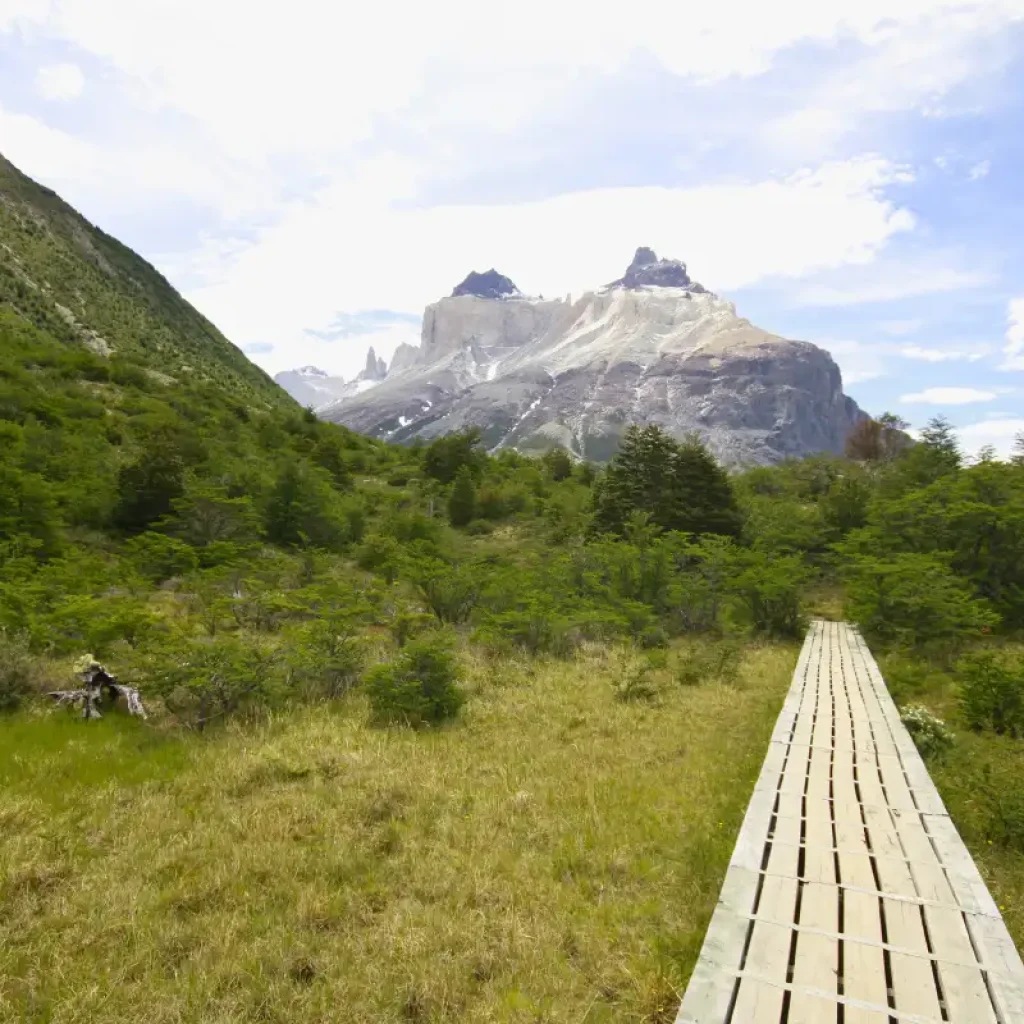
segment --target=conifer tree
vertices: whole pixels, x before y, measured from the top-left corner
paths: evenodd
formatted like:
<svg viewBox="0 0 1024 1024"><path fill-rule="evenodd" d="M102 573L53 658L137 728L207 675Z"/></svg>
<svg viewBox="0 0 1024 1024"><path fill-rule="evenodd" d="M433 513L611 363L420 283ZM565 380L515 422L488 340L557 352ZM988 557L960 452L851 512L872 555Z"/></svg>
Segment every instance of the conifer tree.
<svg viewBox="0 0 1024 1024"><path fill-rule="evenodd" d="M473 519L476 505L476 495L471 472L467 465L463 465L458 471L448 503L448 513L451 524L456 527L465 526Z"/></svg>
<svg viewBox="0 0 1024 1024"><path fill-rule="evenodd" d="M596 484L593 502L595 529L622 535L632 513L644 512L659 530L737 535L740 528L740 518L729 478L698 437L689 437L681 445L657 426L640 427L632 426L624 433L619 450L606 471Z"/></svg>

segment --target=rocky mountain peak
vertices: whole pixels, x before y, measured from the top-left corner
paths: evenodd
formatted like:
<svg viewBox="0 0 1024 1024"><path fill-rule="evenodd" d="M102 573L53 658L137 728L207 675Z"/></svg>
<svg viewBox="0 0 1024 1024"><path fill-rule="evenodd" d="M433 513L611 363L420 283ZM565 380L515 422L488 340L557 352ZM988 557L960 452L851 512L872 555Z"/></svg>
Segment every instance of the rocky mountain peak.
<svg viewBox="0 0 1024 1024"><path fill-rule="evenodd" d="M483 274L473 271L453 290L451 298L468 295L484 298L498 299L510 296L517 296L521 293L512 281L492 268Z"/></svg>
<svg viewBox="0 0 1024 1024"><path fill-rule="evenodd" d="M377 357L372 345L368 350L365 367L357 379L364 380L377 381L382 380L387 376L387 362L382 358Z"/></svg>
<svg viewBox="0 0 1024 1024"><path fill-rule="evenodd" d="M663 287L686 288L695 292L704 292L704 288L689 277L686 266L682 261L669 259L659 259L653 249L646 247L639 247L623 278L611 283L608 287L618 287L632 289L648 287Z"/></svg>

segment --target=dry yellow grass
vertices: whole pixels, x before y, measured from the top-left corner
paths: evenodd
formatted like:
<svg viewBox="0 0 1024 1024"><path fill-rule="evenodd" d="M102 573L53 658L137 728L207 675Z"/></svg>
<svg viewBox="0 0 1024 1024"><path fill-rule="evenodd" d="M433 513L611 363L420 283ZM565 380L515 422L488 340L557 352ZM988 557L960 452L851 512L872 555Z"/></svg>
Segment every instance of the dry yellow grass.
<svg viewBox="0 0 1024 1024"><path fill-rule="evenodd" d="M616 701L611 681L622 669L621 656L594 649L576 662L472 664L472 697L459 723L433 733L370 729L358 697L339 708L301 710L259 727L233 729L211 739L165 739L131 722L23 719L0 725L0 1020L23 1022L203 1022L572 1021L670 1021L701 944L735 836L795 662L795 647L752 648L736 686L679 687L664 676L656 703Z"/></svg>

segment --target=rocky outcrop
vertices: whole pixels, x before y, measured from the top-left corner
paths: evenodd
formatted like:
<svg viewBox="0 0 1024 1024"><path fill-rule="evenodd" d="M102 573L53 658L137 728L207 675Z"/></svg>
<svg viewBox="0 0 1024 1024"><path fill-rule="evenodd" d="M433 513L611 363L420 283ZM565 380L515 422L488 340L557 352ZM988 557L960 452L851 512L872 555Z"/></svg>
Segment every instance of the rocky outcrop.
<svg viewBox="0 0 1024 1024"><path fill-rule="evenodd" d="M705 292L703 286L690 280L685 263L677 260L659 259L651 248L641 247L636 250L634 258L623 277L606 287L634 289L646 287L663 287L686 288L694 292Z"/></svg>
<svg viewBox="0 0 1024 1024"><path fill-rule="evenodd" d="M451 298L470 295L482 298L498 299L510 296L517 296L521 294L512 281L492 268L484 273L472 272L453 290Z"/></svg>
<svg viewBox="0 0 1024 1024"><path fill-rule="evenodd" d="M841 451L848 431L863 414L843 393L839 369L827 352L808 342L788 340L763 331L737 315L734 306L692 281L680 261L658 259L650 249L640 249L622 278L605 288L571 299L546 300L506 295L497 299L463 293L426 307L420 349L408 345L386 379L368 392L344 399L324 414L357 430L397 442L426 439L471 426L479 427L489 448L540 451L559 443L582 458L602 462L612 456L627 425L656 423L678 437L696 430L726 465L765 464L818 451Z"/></svg>

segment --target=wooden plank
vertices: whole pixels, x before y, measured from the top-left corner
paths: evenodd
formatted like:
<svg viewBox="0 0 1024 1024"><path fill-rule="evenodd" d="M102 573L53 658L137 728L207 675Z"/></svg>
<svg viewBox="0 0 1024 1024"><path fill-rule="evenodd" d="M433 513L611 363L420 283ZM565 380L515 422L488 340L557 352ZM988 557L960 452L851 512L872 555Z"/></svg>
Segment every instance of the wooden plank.
<svg viewBox="0 0 1024 1024"><path fill-rule="evenodd" d="M996 1024L997 1019L980 971L975 968L966 967L939 960L937 964L946 1005L952 1022L968 1024Z"/></svg>
<svg viewBox="0 0 1024 1024"><path fill-rule="evenodd" d="M778 985L786 985L791 941L793 933L792 924L784 925L759 920L755 922L742 973L752 975Z"/></svg>
<svg viewBox="0 0 1024 1024"><path fill-rule="evenodd" d="M879 906L879 898L870 894L847 890L844 894L844 936L870 943L880 944L882 940L881 921Z"/></svg>
<svg viewBox="0 0 1024 1024"><path fill-rule="evenodd" d="M888 944L904 952L890 952L890 959L896 1009L902 1013L915 1014L940 1019L941 1011L920 909L917 905L888 900L884 901Z"/></svg>
<svg viewBox="0 0 1024 1024"><path fill-rule="evenodd" d="M791 926L794 919L798 884L797 879L772 876L765 876L759 899L756 905L756 914L758 918L787 927Z"/></svg>
<svg viewBox="0 0 1024 1024"><path fill-rule="evenodd" d="M843 945L844 969L844 995L856 1000L882 1006L887 1005L887 994L883 950L878 946L865 944L845 939Z"/></svg>
<svg viewBox="0 0 1024 1024"><path fill-rule="evenodd" d="M731 1020L738 1022L750 1022L750 1024L779 1024L784 996L784 990L752 978L743 978L740 983L739 992ZM694 1024L704 1024L704 1021L695 1021Z"/></svg>

